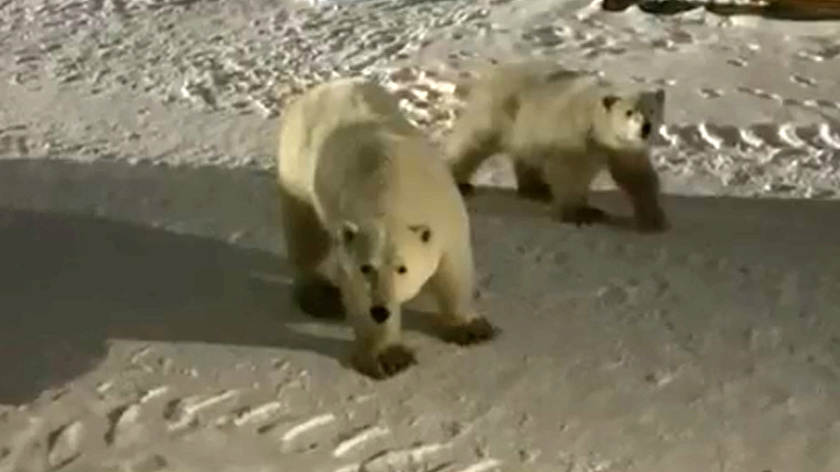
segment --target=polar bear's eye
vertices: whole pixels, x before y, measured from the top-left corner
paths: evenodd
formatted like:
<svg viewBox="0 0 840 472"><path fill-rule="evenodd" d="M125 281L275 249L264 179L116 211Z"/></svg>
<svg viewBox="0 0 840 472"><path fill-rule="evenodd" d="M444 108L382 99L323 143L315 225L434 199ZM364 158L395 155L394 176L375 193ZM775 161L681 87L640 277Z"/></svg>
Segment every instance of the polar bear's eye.
<svg viewBox="0 0 840 472"><path fill-rule="evenodd" d="M370 264L364 264L360 267L360 271L364 274L368 274L372 272L373 268Z"/></svg>
<svg viewBox="0 0 840 472"><path fill-rule="evenodd" d="M633 111L631 110L627 110L625 114L628 118L632 116L633 115Z"/></svg>
<svg viewBox="0 0 840 472"><path fill-rule="evenodd" d="M397 273L399 274L403 274L407 273L407 269L406 266L402 265L397 268Z"/></svg>

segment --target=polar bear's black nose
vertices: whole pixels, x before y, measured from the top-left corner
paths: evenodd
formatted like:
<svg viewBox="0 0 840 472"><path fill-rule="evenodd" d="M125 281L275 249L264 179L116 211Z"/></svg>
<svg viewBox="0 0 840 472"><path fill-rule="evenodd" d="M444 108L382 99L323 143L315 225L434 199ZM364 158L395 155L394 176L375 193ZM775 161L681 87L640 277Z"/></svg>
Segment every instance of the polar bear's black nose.
<svg viewBox="0 0 840 472"><path fill-rule="evenodd" d="M641 131L641 135L643 139L647 139L651 132L652 128L650 122L646 121L642 124Z"/></svg>
<svg viewBox="0 0 840 472"><path fill-rule="evenodd" d="M385 322L390 316L390 312L386 307L382 306L373 306L370 310L370 314L374 321L381 324Z"/></svg>

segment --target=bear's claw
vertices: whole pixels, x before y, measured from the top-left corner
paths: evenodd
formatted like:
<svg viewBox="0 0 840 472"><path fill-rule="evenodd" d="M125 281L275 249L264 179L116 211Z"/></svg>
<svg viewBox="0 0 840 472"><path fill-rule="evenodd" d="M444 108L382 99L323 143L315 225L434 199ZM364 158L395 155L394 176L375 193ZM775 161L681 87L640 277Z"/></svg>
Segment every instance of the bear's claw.
<svg viewBox="0 0 840 472"><path fill-rule="evenodd" d="M382 380L393 376L405 370L416 363L416 357L413 350L401 344L395 344L387 347L372 357L368 356L356 357L356 368L362 373L376 380Z"/></svg>
<svg viewBox="0 0 840 472"><path fill-rule="evenodd" d="M416 357L413 351L405 346L397 344L387 348L377 356L377 362L382 373L387 377L392 376L406 369L416 363Z"/></svg>
<svg viewBox="0 0 840 472"><path fill-rule="evenodd" d="M598 208L590 206L582 206L578 207L563 209L560 216L561 221L576 224L577 226L594 224L606 220L607 216L606 212Z"/></svg>
<svg viewBox="0 0 840 472"><path fill-rule="evenodd" d="M465 324L447 327L444 331L442 337L447 342L457 344L462 346L480 343L491 339L495 337L499 334L500 330L483 317L479 317L471 320Z"/></svg>

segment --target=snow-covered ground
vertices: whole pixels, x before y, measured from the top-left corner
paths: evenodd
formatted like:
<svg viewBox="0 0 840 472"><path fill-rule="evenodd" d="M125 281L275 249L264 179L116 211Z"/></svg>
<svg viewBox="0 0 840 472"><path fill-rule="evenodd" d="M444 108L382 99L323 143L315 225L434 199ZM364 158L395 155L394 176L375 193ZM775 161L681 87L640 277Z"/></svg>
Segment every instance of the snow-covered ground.
<svg viewBox="0 0 840 472"><path fill-rule="evenodd" d="M610 14L588 0L369 0L311 7L303 2L258 0L0 0L0 391L0 471L151 471L652 472L831 472L840 470L840 243L840 22L791 22L748 16L722 17L698 9L667 17L632 9ZM552 222L541 206L511 196L512 174L502 159L490 162L477 181L494 185L470 201L483 311L505 331L496 341L464 350L440 343L429 331L427 300L419 299L407 321L408 340L418 349L419 365L387 382L371 382L340 365L351 337L345 325L306 318L291 308L272 175L277 114L284 101L307 86L335 75L362 74L378 78L406 99L406 112L435 137L443 138L459 103L452 95L453 80L484 62L524 56L551 56L569 65L667 89L667 123L654 154L665 183L671 232L646 236L618 227L572 228ZM597 201L627 216L629 209L605 178Z"/></svg>

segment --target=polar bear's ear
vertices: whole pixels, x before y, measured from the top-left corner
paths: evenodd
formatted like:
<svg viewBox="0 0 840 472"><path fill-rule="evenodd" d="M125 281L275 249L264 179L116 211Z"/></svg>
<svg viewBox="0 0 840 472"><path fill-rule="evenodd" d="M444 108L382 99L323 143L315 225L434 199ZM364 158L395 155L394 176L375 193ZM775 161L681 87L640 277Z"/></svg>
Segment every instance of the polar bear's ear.
<svg viewBox="0 0 840 472"><path fill-rule="evenodd" d="M431 230L429 226L424 224L415 225L409 226L409 229L413 232L419 235L422 242L426 243L430 241L432 234Z"/></svg>
<svg viewBox="0 0 840 472"><path fill-rule="evenodd" d="M357 225L349 221L345 221L339 227L337 236L340 242L344 244L349 244L354 240L357 233L359 229Z"/></svg>
<svg viewBox="0 0 840 472"><path fill-rule="evenodd" d="M614 95L608 95L602 98L602 104L608 112L619 99L619 97Z"/></svg>

